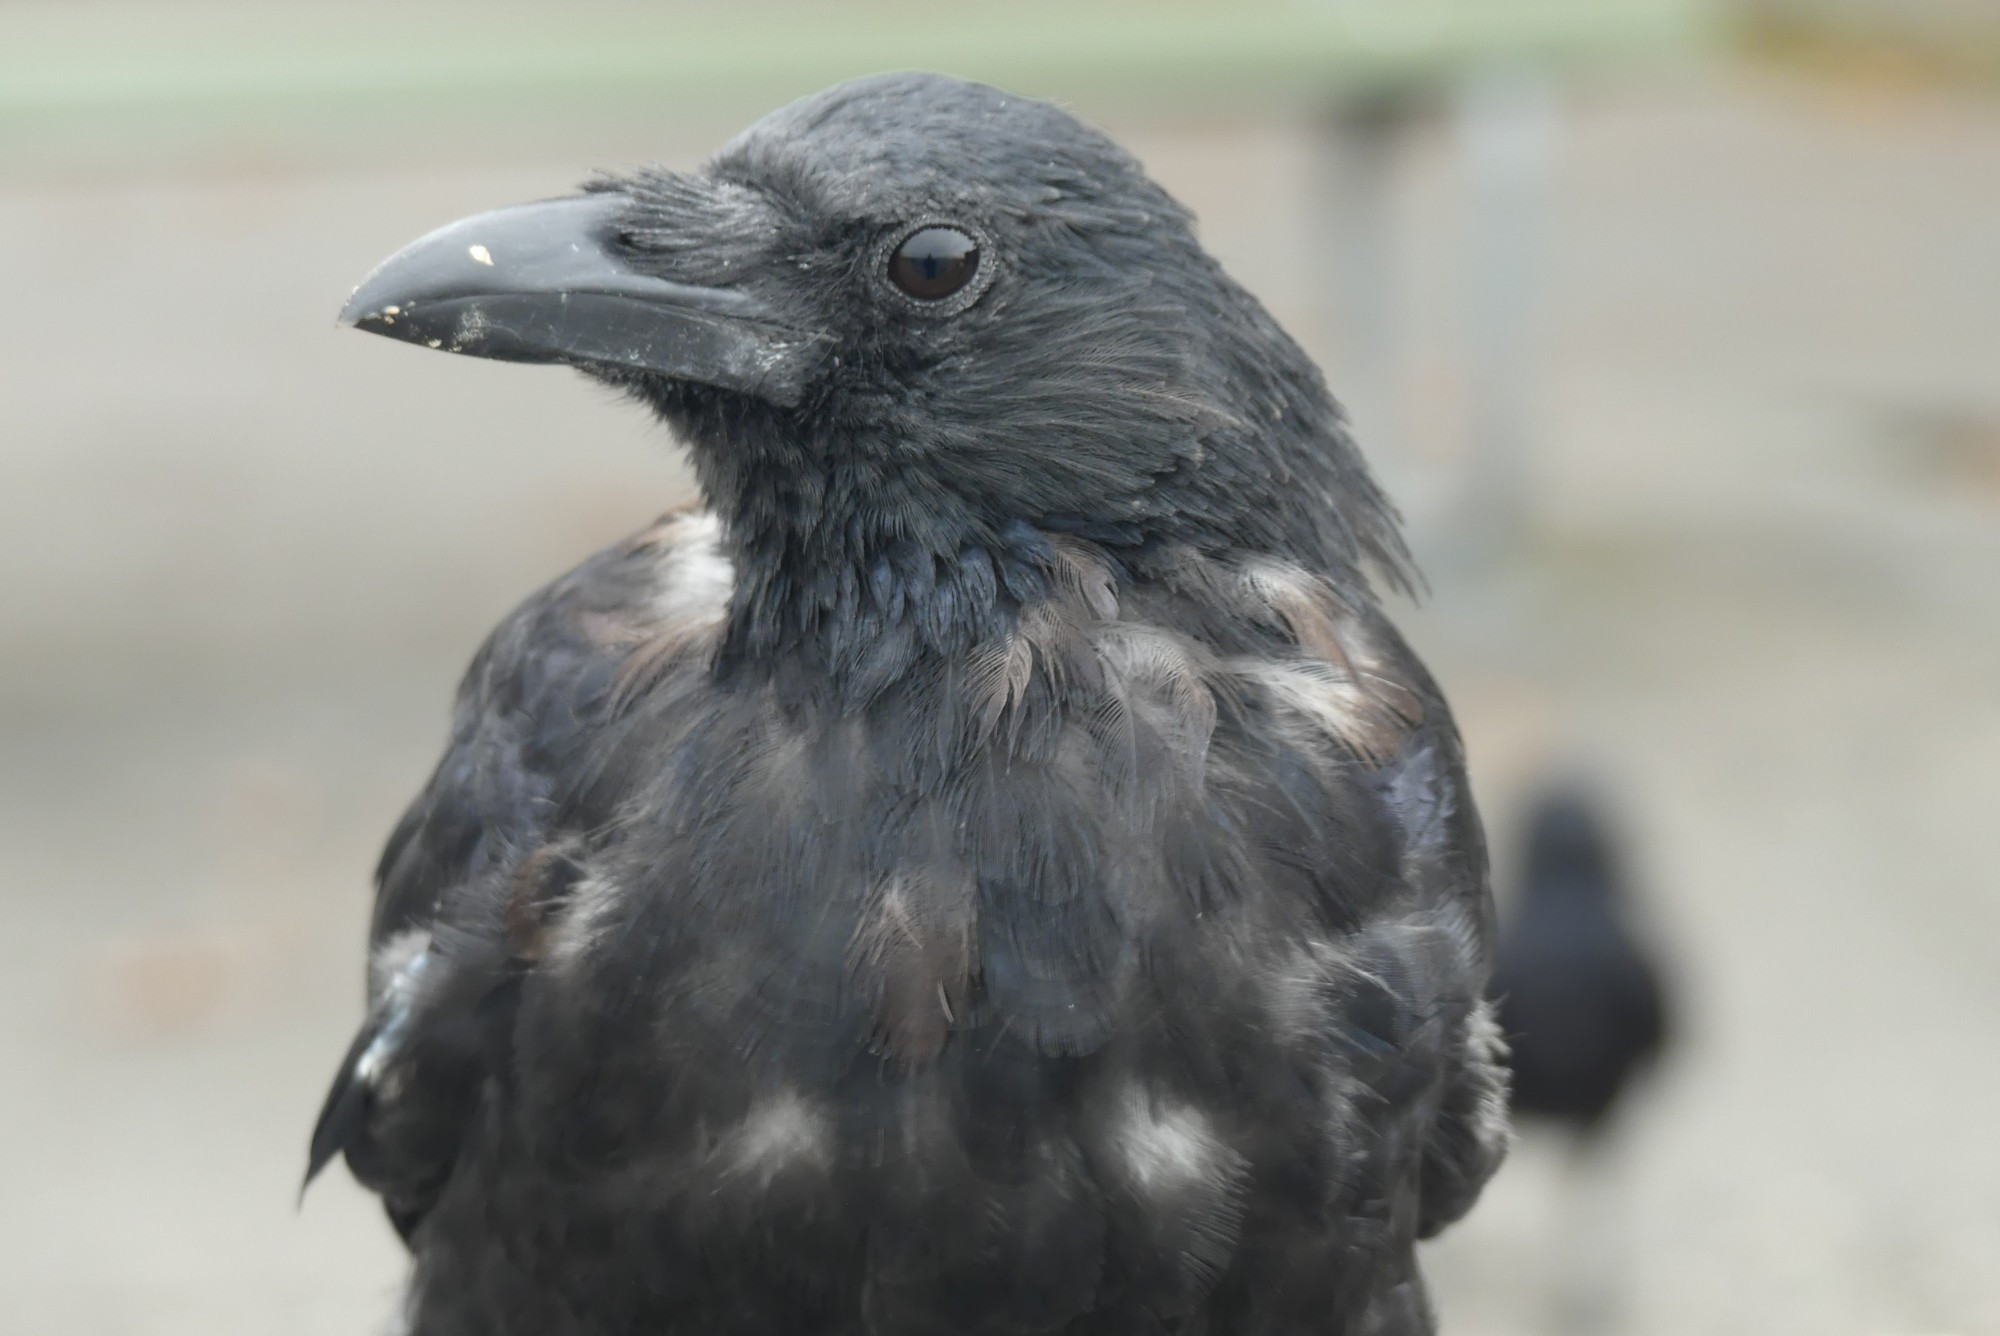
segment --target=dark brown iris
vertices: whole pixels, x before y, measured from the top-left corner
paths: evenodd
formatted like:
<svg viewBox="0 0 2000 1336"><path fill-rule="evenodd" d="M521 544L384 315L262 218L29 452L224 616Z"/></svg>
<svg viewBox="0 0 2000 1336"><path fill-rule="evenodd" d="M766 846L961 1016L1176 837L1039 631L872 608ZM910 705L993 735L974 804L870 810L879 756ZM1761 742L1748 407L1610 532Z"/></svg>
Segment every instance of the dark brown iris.
<svg viewBox="0 0 2000 1336"><path fill-rule="evenodd" d="M925 301L941 300L959 291L972 279L979 265L979 251L976 241L964 232L949 226L929 226L914 232L897 247L889 262L890 276L897 286L912 297Z"/></svg>

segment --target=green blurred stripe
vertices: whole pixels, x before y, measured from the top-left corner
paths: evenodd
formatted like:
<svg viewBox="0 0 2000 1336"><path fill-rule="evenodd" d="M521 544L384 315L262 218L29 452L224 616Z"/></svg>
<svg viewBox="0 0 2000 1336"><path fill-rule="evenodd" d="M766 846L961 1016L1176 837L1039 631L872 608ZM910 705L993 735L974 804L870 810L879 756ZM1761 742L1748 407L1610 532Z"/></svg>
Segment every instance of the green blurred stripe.
<svg viewBox="0 0 2000 1336"><path fill-rule="evenodd" d="M644 99L660 103L763 104L853 75L891 68L932 67L1052 96L1307 98L1354 86L1437 78L1470 63L1515 57L1568 63L1683 49L1709 31L1710 7L1701 0L1257 0L1239 4L1051 3L890 5L766 3L725 6L436 4L103 4L72 0L65 4L0 4L0 127L18 135L76 120L223 115L412 100L503 107L513 98Z"/></svg>

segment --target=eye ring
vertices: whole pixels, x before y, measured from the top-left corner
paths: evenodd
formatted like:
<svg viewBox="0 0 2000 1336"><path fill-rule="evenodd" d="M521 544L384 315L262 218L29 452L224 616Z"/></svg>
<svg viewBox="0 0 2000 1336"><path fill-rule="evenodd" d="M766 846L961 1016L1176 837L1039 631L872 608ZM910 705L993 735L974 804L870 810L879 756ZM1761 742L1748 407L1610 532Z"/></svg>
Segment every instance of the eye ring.
<svg viewBox="0 0 2000 1336"><path fill-rule="evenodd" d="M877 247L875 271L899 304L909 311L935 317L956 314L976 302L992 282L999 267L993 247L982 229L947 216L926 216L911 220L886 235Z"/></svg>

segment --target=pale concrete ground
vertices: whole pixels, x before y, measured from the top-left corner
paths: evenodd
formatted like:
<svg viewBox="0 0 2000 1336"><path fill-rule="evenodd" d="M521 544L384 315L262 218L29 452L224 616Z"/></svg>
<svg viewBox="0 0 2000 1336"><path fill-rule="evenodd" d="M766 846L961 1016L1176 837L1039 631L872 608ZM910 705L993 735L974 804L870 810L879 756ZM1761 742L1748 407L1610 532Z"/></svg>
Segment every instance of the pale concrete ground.
<svg viewBox="0 0 2000 1336"><path fill-rule="evenodd" d="M1411 624L1459 703L1485 801L1503 846L1524 783L1550 761L1593 760L1623 793L1687 994L1689 1040L1627 1138L1632 1329L1646 1333L2000 1333L2000 905L1991 858L2000 727L2000 105L1926 94L1847 95L1740 76L1573 98L1558 152L1535 540L1499 570L1437 569L1435 600ZM422 229L475 208L564 189L585 167L653 154L688 161L712 139L627 131L473 159L385 151L378 171L261 160L135 178L37 176L0 185L0 839L10 953L0 1004L0 1328L76 1336L368 1332L390 1311L400 1260L386 1226L337 1170L294 1212L306 1127L356 1015L367 870L377 843L434 756L453 679L483 630L532 584L678 497L684 474L641 416L568 374L439 357L333 330L331 312L372 262ZM1305 136L1287 127L1136 127L1124 134L1203 216L1209 241L1297 330L1319 327ZM1412 445L1391 471L1423 496L1455 452L1457 173L1443 132L1419 134L1404 195L1415 363L1405 390ZM1434 1259L1449 1331L1536 1332L1556 1175L1531 1145Z"/></svg>

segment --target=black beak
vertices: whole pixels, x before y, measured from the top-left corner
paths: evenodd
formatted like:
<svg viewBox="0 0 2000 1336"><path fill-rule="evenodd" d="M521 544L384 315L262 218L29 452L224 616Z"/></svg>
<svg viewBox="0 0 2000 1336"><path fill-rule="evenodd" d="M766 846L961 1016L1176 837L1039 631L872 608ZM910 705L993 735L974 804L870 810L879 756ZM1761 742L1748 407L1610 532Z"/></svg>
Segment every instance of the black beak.
<svg viewBox="0 0 2000 1336"><path fill-rule="evenodd" d="M504 208L465 219L432 232L383 262L356 290L339 316L343 324L445 351L498 359L646 371L751 394L782 404L795 404L828 341L822 335L783 326L759 300L739 291L676 283L634 271L619 254L617 228L627 197L607 191Z"/></svg>

